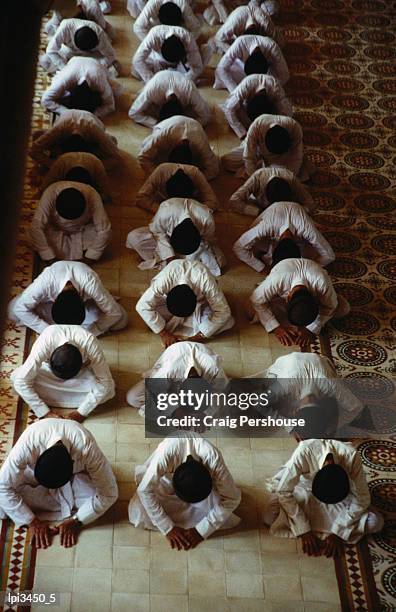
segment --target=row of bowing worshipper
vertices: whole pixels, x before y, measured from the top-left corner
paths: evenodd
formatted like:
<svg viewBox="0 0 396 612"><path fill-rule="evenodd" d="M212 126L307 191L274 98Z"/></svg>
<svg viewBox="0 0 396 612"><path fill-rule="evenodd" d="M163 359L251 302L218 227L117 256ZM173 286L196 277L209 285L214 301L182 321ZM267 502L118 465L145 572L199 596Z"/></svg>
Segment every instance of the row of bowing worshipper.
<svg viewBox="0 0 396 612"><path fill-rule="evenodd" d="M165 349L152 367L127 393L128 405L145 415L145 378L228 380L220 357L204 342L236 325L231 310L217 281L227 261L216 241L215 211L222 208L210 184L222 167L246 180L230 199L229 210L255 218L233 246L237 258L265 276L251 294L246 314L253 324L259 324L286 346L299 346L301 350L278 358L263 375L288 379L282 389L293 414L318 412L325 398L332 395L346 425L362 412L362 402L347 389L335 384L336 371L330 359L307 349L329 320L347 315L350 305L335 290L325 267L336 258L333 250L310 217L315 205L305 183L314 169L304 155L301 130L283 88L290 74L281 50L283 38L272 19L278 9L276 1L244 4L212 0L200 16L188 0L128 0L128 10L135 19L133 30L141 42L132 60L131 74L145 83L129 109L129 118L153 130L142 143L138 159L147 177L134 202L152 215L147 225L130 229L125 245L141 257L140 268L159 271L138 301L135 309L151 331L160 336ZM117 484L110 465L93 436L82 424L92 411L115 395L115 385L98 337L126 328L128 314L89 265L100 259L111 237L111 225L105 208L113 200L107 173L123 161L123 153L100 119L113 111L122 89L115 80L122 71L111 42L117 34L105 18L112 5L104 0L78 0L72 16L56 10L45 26L49 41L39 64L54 77L41 102L56 118L52 127L35 136L30 153L36 164L34 180L41 194L30 228L30 242L46 267L31 284L9 302L9 319L36 332L37 337L25 362L12 373L12 386L38 418L19 438L0 470L0 516L29 527L35 546L46 549L58 533L64 547L74 546L80 530L103 515L117 500ZM330 438L304 439L299 431L291 431L299 442L288 462L268 481L262 519L270 528L270 535L301 538L306 555L338 555L344 542L352 543L383 528L383 517L370 506L370 495L359 453L351 444ZM134 527L160 531L176 550L190 550L218 530L237 529L241 521L236 512L242 496L218 448L194 431L183 431L164 439L143 465L136 466L136 491L129 504L129 519ZM228 89L229 95L221 110L242 144L219 159L211 149L204 127L211 121L212 111L195 84L213 54L222 54L215 71L214 87ZM213 38L201 41L202 22L221 25Z"/></svg>

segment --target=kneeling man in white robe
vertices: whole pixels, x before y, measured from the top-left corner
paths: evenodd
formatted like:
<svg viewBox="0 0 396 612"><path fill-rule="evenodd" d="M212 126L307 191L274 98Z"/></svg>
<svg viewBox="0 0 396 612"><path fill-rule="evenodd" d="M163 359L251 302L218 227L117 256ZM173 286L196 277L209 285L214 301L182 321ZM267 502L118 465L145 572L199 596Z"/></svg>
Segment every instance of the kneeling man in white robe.
<svg viewBox="0 0 396 612"><path fill-rule="evenodd" d="M313 431L318 431L322 434L342 429L360 415L364 407L361 401L343 381L338 376L333 363L328 357L316 353L298 352L292 352L279 358L262 373L255 375L276 381L271 389L274 402L279 403L282 414L288 417L300 416L305 417ZM316 425L314 421L315 412L320 415L322 422ZM307 437L303 431L296 433L295 438Z"/></svg>
<svg viewBox="0 0 396 612"><path fill-rule="evenodd" d="M69 260L80 260L84 259L96 261L100 258L110 240L111 234L111 225L100 196L91 186L81 183L70 181L60 181L54 183L45 190L35 211L30 229L30 236L33 247L44 261L49 262L56 259Z"/></svg>
<svg viewBox="0 0 396 612"><path fill-rule="evenodd" d="M282 167L270 167L257 169L235 193L230 197L230 209L238 213L256 217L258 215L269 206L276 202L296 202L300 204L309 212L314 211L314 201L309 191L290 170Z"/></svg>
<svg viewBox="0 0 396 612"><path fill-rule="evenodd" d="M173 344L164 350L151 369L143 374L142 380L132 387L127 394L127 401L129 405L138 409L141 416L145 415L145 378L155 378L182 381L194 377L199 377L210 383L216 379L228 380L221 364L221 358L217 355L207 346L198 342L184 341Z"/></svg>
<svg viewBox="0 0 396 612"><path fill-rule="evenodd" d="M115 396L115 385L110 370L98 341L93 335L78 325L51 325L45 329L35 342L26 361L10 375L15 390L39 418L55 416L60 416L52 407L73 408L66 418L82 422L99 405Z"/></svg>
<svg viewBox="0 0 396 612"><path fill-rule="evenodd" d="M254 269L259 272L268 272L270 268L283 259L285 255L301 257L313 260L325 267L335 259L335 254L329 243L319 231L302 206L294 202L281 201L273 204L260 214L254 222L249 230L244 233L234 245L233 249L238 258Z"/></svg>
<svg viewBox="0 0 396 612"><path fill-rule="evenodd" d="M145 85L132 104L128 114L131 119L150 128L162 121L176 115L182 115L197 119L202 126L208 124L211 118L211 110L194 83L178 72L170 70L163 70L154 75Z"/></svg>
<svg viewBox="0 0 396 612"><path fill-rule="evenodd" d="M172 548L188 550L194 548L217 530L234 528L239 524L241 519L233 513L240 503L241 494L224 462L220 451L207 440L188 432L181 432L178 437L166 438L144 464L136 467L135 476L138 486L136 494L129 503L129 519L133 526L159 531L167 538Z"/></svg>
<svg viewBox="0 0 396 612"><path fill-rule="evenodd" d="M170 262L161 272L152 279L150 286L139 300L136 306L136 310L153 332L160 335L163 343L167 347L181 339L201 342L214 335L231 328L235 322L231 314L230 308L215 278L203 264L197 261L183 260L179 259Z"/></svg>
<svg viewBox="0 0 396 612"><path fill-rule="evenodd" d="M297 344L303 348L307 347L330 319L342 318L350 312L350 306L346 299L336 293L328 273L317 263L309 259L298 258L295 254L290 257L290 253L283 252L284 259L275 265L265 280L255 289L250 298L258 319L268 333L273 332L282 345L289 346Z"/></svg>
<svg viewBox="0 0 396 612"><path fill-rule="evenodd" d="M188 164L170 163L163 163L158 166L153 171L140 189L136 196L136 205L150 212L155 213L162 202L170 198L187 198L196 200L213 210L219 209L219 202L212 188L202 172L197 167Z"/></svg>
<svg viewBox="0 0 396 612"><path fill-rule="evenodd" d="M100 449L91 433L78 423L58 418L49 418L32 424L21 435L6 459L0 471L0 518L9 517L18 528L27 524L35 548L46 548L51 545L53 536L59 532L61 545L67 548L75 545L82 528L98 519L114 504L118 496L118 488L110 464ZM56 525L49 524L57 521Z"/></svg>
<svg viewBox="0 0 396 612"><path fill-rule="evenodd" d="M309 179L314 170L313 165L304 157L303 146L303 135L301 127L297 121L290 117L281 115L263 114L255 119L249 128L245 140L241 145L222 157L222 161L225 169L231 172L238 172L238 176L251 175L258 169L264 167L283 167L289 170L303 182Z"/></svg>
<svg viewBox="0 0 396 612"><path fill-rule="evenodd" d="M355 544L365 535L380 532L384 523L383 516L370 508L370 495L359 452L351 444L329 439L309 439L299 443L291 458L269 482L268 486L271 493L264 516L264 522L270 526L270 535L282 537L297 537L301 539L303 550L309 556L337 556L341 553L344 543Z"/></svg>
<svg viewBox="0 0 396 612"><path fill-rule="evenodd" d="M176 258L186 258L192 261L199 261L207 266L211 273L215 276L220 276L222 267L225 263L225 257L216 242L215 227L212 210L192 199L172 198L163 202L149 225L144 227L134 229L127 235L126 247L134 250L145 260L139 265L139 269L163 268L172 260Z"/></svg>
<svg viewBox="0 0 396 612"><path fill-rule="evenodd" d="M204 174L208 180L215 178L220 170L218 157L214 154L205 131L201 124L196 120L189 117L177 115L160 122L154 127L151 134L142 142L138 157L139 162L146 174L151 173L160 164L164 162L171 162L197 166Z"/></svg>
<svg viewBox="0 0 396 612"><path fill-rule="evenodd" d="M81 325L88 331L96 336L112 331L123 329L128 323L128 314L103 285L97 273L87 265L81 262L60 261L46 267L40 275L19 295L10 302L8 309L8 317L19 325L24 325L40 335L50 324L59 324Z"/></svg>

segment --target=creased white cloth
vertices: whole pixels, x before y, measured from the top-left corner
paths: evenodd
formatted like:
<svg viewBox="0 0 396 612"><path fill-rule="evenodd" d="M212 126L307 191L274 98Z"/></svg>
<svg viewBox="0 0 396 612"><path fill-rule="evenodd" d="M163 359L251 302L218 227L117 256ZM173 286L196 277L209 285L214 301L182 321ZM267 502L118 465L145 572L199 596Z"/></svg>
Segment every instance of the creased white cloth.
<svg viewBox="0 0 396 612"><path fill-rule="evenodd" d="M322 355L312 353L292 352L280 357L261 374L263 378L273 378L282 379L280 385L276 387L276 392L279 398L287 397L288 402L290 402L290 414L297 408L300 400L311 394L327 397L334 397L337 401L339 408L338 428L341 428L358 416L363 408L363 404L342 381L338 376L334 366L330 359Z"/></svg>
<svg viewBox="0 0 396 612"><path fill-rule="evenodd" d="M333 249L317 228L308 214L300 204L291 202L278 202L271 205L256 218L249 230L244 233L234 245L233 249L238 258L260 273L267 266L271 266L273 251L279 241L281 236L286 230L290 230L296 243L299 247L302 257L313 260L325 267L335 259L335 255ZM256 256L257 250L261 252L261 259Z"/></svg>
<svg viewBox="0 0 396 612"><path fill-rule="evenodd" d="M227 121L239 138L244 137L252 122L247 114L246 107L248 102L260 91L265 90L267 98L274 106L274 114L288 116L292 116L293 112L292 106L279 82L274 78L268 75L253 74L245 77L233 91L229 95L222 107L224 111Z"/></svg>
<svg viewBox="0 0 396 612"><path fill-rule="evenodd" d="M53 259L78 260L84 257L94 260L99 260L111 237L111 225L100 196L92 186L71 181L59 181L51 185L45 190L35 211L30 229L30 237L33 247L44 261ZM80 218L70 220L62 218L57 212L55 206L57 197L64 189L72 188L81 192L85 199L86 207Z"/></svg>
<svg viewBox="0 0 396 612"><path fill-rule="evenodd" d="M245 62L256 49L260 49L267 61L269 66L267 74L277 79L282 86L286 83L289 78L289 71L285 60L279 45L271 38L267 36L245 35L237 38L222 57L216 68L214 89L228 89L229 93L233 91L246 75L244 68Z"/></svg>
<svg viewBox="0 0 396 612"><path fill-rule="evenodd" d="M323 539L329 534L334 534L350 544L357 543L367 531L369 514L370 495L359 452L351 444L333 440L310 439L300 442L290 459L269 482L268 486L278 500L280 507L280 513L271 527L269 534L282 537L297 537L311 530ZM344 500L335 504L326 504L316 499L311 493L312 481L317 471L322 467L328 454L332 454L335 462L347 472L350 484L350 492Z"/></svg>
<svg viewBox="0 0 396 612"><path fill-rule="evenodd" d="M261 35L271 38L279 44L279 34L269 14L257 6L250 3L243 6L239 6L232 11L223 25L218 30L213 40L214 44L219 52L226 52L235 40L244 34L247 28L254 25L261 29Z"/></svg>
<svg viewBox="0 0 396 612"><path fill-rule="evenodd" d="M183 259L193 261L197 260L206 265L210 272L215 276L221 275L221 268L225 263L224 255L216 244L215 227L212 211L207 207L192 199L172 198L162 202L148 227L138 228L130 232L127 237L126 246L137 251L144 261L139 265L139 269L148 269L156 267L163 267L168 259L176 255ZM175 253L169 240L175 227L187 219L191 219L201 236L201 243L197 251L190 255L182 256Z"/></svg>
<svg viewBox="0 0 396 612"><path fill-rule="evenodd" d="M11 373L11 379L15 390L24 400L39 418L44 417L50 410L49 406L54 406L77 409L81 415L86 416L100 404L105 402L115 396L115 385L103 352L97 339L89 332L80 326L76 325L51 325L44 330L33 345L30 353L24 363ZM55 349L66 343L77 347L82 356L83 365L79 373L72 379L64 380L57 377L52 373L49 364L50 358Z"/></svg>
<svg viewBox="0 0 396 612"><path fill-rule="evenodd" d="M184 28L176 26L158 25L151 29L139 46L132 59L132 67L131 72L133 76L146 82L152 78L159 71L169 69L175 70L185 75L188 79L195 80L199 77L204 68L200 50L193 35ZM163 41L172 36L176 36L183 43L186 53L186 63L171 64L161 55L161 48Z"/></svg>
<svg viewBox="0 0 396 612"><path fill-rule="evenodd" d="M48 418L37 422L29 426L21 435L6 459L0 471L0 508L18 527L29 524L36 516L42 520L59 520L67 518L76 510L78 520L85 525L93 522L105 513L115 502L118 496L117 484L109 463L97 444L92 434L81 425L72 420ZM62 442L70 454L73 461L73 476L71 482L58 489L48 489L38 484L34 476L35 465L40 454L58 442Z"/></svg>
<svg viewBox="0 0 396 612"><path fill-rule="evenodd" d="M133 27L134 34L141 40L145 40L144 39L152 28L161 24L159 17L159 10L163 4L167 3L167 0L149 0L145 5L143 9L137 17ZM201 22L194 13L191 7L191 3L187 0L172 0L172 3L176 5L181 11L182 15L182 22L180 26L184 28L192 34L193 34L194 38L198 38L201 30Z"/></svg>
<svg viewBox="0 0 396 612"><path fill-rule="evenodd" d="M259 285L254 291L251 296L252 303L260 321L268 333L280 325L273 311L273 306L272 302L279 298L284 302L292 289L299 285L306 287L310 293L317 301L319 308L318 318L306 327L313 333L319 333L322 328L333 316L338 305L338 298L329 275L318 263L308 259L289 258L281 261L273 267L269 275Z"/></svg>
<svg viewBox="0 0 396 612"><path fill-rule="evenodd" d="M297 202L302 205L305 209L312 213L315 207L313 199L309 191L296 177L291 171L281 167L270 167L268 168L260 168L253 173L240 188L236 190L230 199L230 209L236 212L252 216L256 216L261 213L263 209L267 208L270 204L266 196L266 189L269 182L274 178L279 178L285 180L290 186L292 193L293 201Z"/></svg>
<svg viewBox="0 0 396 612"><path fill-rule="evenodd" d="M150 212L156 212L160 204L169 198L166 188L166 182L180 169L190 178L194 185L193 199L197 200L213 210L219 209L219 202L213 190L201 170L195 166L183 164L167 163L162 163L154 169L138 192L136 198L136 205Z"/></svg>
<svg viewBox="0 0 396 612"><path fill-rule="evenodd" d="M58 117L53 126L46 131L33 142L30 155L36 161L46 166L50 166L53 158L55 158L61 153L60 148L62 140L76 134L80 135L84 139L95 147L95 155L105 162L121 162L121 153L117 146L117 141L114 137L107 133L104 125L100 119L88 111L76 110L66 110Z"/></svg>
<svg viewBox="0 0 396 612"><path fill-rule="evenodd" d="M145 411L145 379L150 378L154 378L183 381L187 379L191 369L194 368L199 376L209 383L215 380L220 380L226 383L228 379L222 367L221 358L206 345L198 342L182 341L174 344L165 349L157 360L152 368L144 373L141 380L128 391L127 396L127 402L132 406L139 409L139 414L143 415Z"/></svg>
<svg viewBox="0 0 396 612"><path fill-rule="evenodd" d="M51 306L65 286L67 282L71 282L85 304L86 312L86 318L81 325L96 337L119 325L126 317L125 311L109 292L102 283L97 273L83 262L60 261L46 267L26 289L9 303L8 316L19 324L30 328L40 335L49 325L54 324L51 314ZM97 316L92 316L93 312Z"/></svg>
<svg viewBox="0 0 396 612"><path fill-rule="evenodd" d="M59 156L53 163L47 174L45 176L41 188L44 191L47 187L56 182L66 180L66 176L69 171L74 168L79 167L86 169L90 174L94 188L98 191L103 198L108 198L110 190L108 177L104 165L100 159L91 153L81 152L70 152Z"/></svg>
<svg viewBox="0 0 396 612"><path fill-rule="evenodd" d="M73 18L63 20L48 44L44 55L40 56L40 65L50 73L63 69L71 57L75 55L93 57L106 67L110 67L116 60L115 53L108 35L102 27L93 21ZM84 51L77 47L74 41L75 32L82 27L88 27L95 32L98 39L98 43L96 47L88 51Z"/></svg>
<svg viewBox="0 0 396 612"><path fill-rule="evenodd" d="M71 18L80 12L84 14L84 19L95 22L104 29L111 39L113 39L115 35L114 30L109 22L105 19L102 4L97 0L77 0L74 12L70 14L70 11L57 9L52 12L51 18L45 25L44 29L48 36L51 37L55 34L60 24L63 19Z"/></svg>
<svg viewBox="0 0 396 612"><path fill-rule="evenodd" d="M163 121L153 127L152 134L147 137L142 143L139 152L138 159L144 171L148 174L153 171L158 164L168 161L169 154L174 147L181 143L182 140L187 140L192 152L193 160L193 165L197 166L204 174L209 181L218 175L220 169L219 164L219 160L210 146L205 130L197 120L187 117L177 115Z"/></svg>
<svg viewBox="0 0 396 612"><path fill-rule="evenodd" d="M150 286L141 297L136 306L136 310L154 333L160 333L163 329L189 337L201 332L205 337L209 337L233 326L235 322L231 314L230 308L216 280L203 263L186 259L172 261L152 279ZM180 284L186 284L193 290L197 298L197 306L193 314L187 318L173 317L166 309L166 297L170 290Z"/></svg>
<svg viewBox="0 0 396 612"><path fill-rule="evenodd" d="M108 70L94 58L75 56L68 61L67 65L58 72L53 78L50 87L44 92L41 102L44 108L55 113L61 113L69 109L62 103L65 97L72 92L75 87L86 81L91 90L99 93L101 97L101 103L95 110L94 114L100 117L104 117L115 110L115 96L120 93L120 86L111 79Z"/></svg>
<svg viewBox="0 0 396 612"><path fill-rule="evenodd" d="M168 100L171 95L175 95L182 106L186 116L196 119L204 126L211 120L211 111L208 104L202 97L194 83L182 74L178 72L170 70L163 70L154 75L144 86L132 104L128 113L130 118L136 122L152 128L159 122L159 112L162 105Z"/></svg>
<svg viewBox="0 0 396 612"><path fill-rule="evenodd" d="M241 520L232 513L240 504L241 494L224 462L220 451L208 441L191 432L182 432L179 437L165 439L143 465L136 467L135 476L138 487L136 495L131 499L129 506L129 519L134 526L157 530L166 535L176 525L186 528L195 527L199 534L205 539L217 530L238 525ZM210 472L214 487L208 498L196 504L185 503L175 494L172 483L172 476L177 467L186 460L189 455L201 462Z"/></svg>

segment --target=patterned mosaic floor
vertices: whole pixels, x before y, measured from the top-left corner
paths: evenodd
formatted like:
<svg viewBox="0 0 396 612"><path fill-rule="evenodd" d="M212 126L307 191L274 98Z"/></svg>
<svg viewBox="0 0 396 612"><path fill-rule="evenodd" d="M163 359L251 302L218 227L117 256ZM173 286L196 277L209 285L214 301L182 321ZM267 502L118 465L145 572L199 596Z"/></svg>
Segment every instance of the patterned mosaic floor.
<svg viewBox="0 0 396 612"><path fill-rule="evenodd" d="M338 255L330 271L337 287L352 303L352 313L330 330L331 350L341 376L361 378L365 396L378 404L378 415L389 403L393 390L389 383L395 372L396 296L396 225L393 218L396 204L392 197L395 176L396 74L394 36L396 16L396 3L377 0L282 0L279 21L287 41L285 53L292 77L286 87L304 131L305 147L318 169L310 186L317 202L316 219ZM370 482L374 504L385 513L387 521L383 533L358 547L349 547L337 567L343 610L396 610L395 482L396 436L391 435L386 441L360 441L359 445ZM4 458L27 422L27 410L21 403L17 404L9 383L9 372L20 364L31 340L21 329L9 324L4 338L0 383L0 461ZM1 536L2 588L29 588L33 583L35 556L27 542L25 530L15 530L4 521ZM29 283L34 273L34 263L31 252L24 242L24 231L30 221L37 194L26 180L25 197L12 292L13 296ZM38 74L32 130L42 129L48 123L38 105L46 80ZM228 147L232 138L223 131L218 141L219 150ZM369 555L373 563L375 581L382 605L374 597ZM218 346L226 358L235 363L233 348ZM240 222L236 215L220 219L220 224ZM305 610L324 610L323 604L306 604ZM240 272L238 280L244 288L252 283ZM218 94L205 89L205 97L217 100ZM275 347L268 347L268 358L274 357ZM243 373L248 373L250 363L247 357ZM121 268L120 275L129 283L129 277ZM140 288L141 279L139 275L133 282ZM230 230L240 235L240 226ZM117 129L116 120L109 123ZM104 262L101 275L107 270ZM241 358L245 355L242 343Z"/></svg>

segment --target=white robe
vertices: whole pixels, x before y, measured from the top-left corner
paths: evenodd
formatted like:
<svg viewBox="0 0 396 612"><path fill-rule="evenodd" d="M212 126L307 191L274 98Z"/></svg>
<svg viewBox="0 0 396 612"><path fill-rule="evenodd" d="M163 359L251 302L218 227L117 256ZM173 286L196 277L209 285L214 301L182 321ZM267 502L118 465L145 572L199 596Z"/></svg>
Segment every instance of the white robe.
<svg viewBox="0 0 396 612"><path fill-rule="evenodd" d="M49 167L53 158L59 156L62 140L75 134L79 135L87 141L95 146L95 155L101 159L105 164L118 163L122 162L121 153L117 146L117 142L116 138L107 133L104 125L100 119L88 111L76 110L66 110L58 117L53 126L46 131L33 142L30 154L33 159L42 164Z"/></svg>
<svg viewBox="0 0 396 612"><path fill-rule="evenodd" d="M86 416L98 406L115 396L115 385L103 352L96 337L78 325L51 325L44 330L33 345L30 353L23 365L12 372L11 379L15 390L39 418L44 417L49 411L51 406L77 409L81 415ZM79 373L72 379L64 380L57 377L52 373L49 364L50 358L55 349L66 343L69 343L77 347L82 355L83 365Z"/></svg>
<svg viewBox="0 0 396 612"><path fill-rule="evenodd" d="M127 10L131 16L132 18L136 19L139 15L144 9L147 3L147 0L127 0ZM194 0L190 0L190 4L193 8L194 4Z"/></svg>
<svg viewBox="0 0 396 612"><path fill-rule="evenodd" d="M162 70L170 69L175 70L183 74L189 79L193 81L197 79L203 70L204 66L199 47L196 42L193 35L184 28L176 26L159 25L152 28L139 46L133 57L132 61L131 74L137 78L146 82L150 80L156 73ZM179 37L185 48L187 58L185 63L171 64L161 55L161 47L163 42L172 35Z"/></svg>
<svg viewBox="0 0 396 612"><path fill-rule="evenodd" d="M44 92L41 102L43 107L52 112L59 114L69 109L61 103L67 94L71 93L75 87L86 81L90 89L100 94L101 99L101 103L95 110L94 114L99 117L104 117L115 110L115 96L120 93L120 86L111 79L106 68L93 58L87 57L74 56L68 61L67 65L56 74L53 78L50 87Z"/></svg>
<svg viewBox="0 0 396 612"><path fill-rule="evenodd" d="M280 357L263 372L255 376L271 379L277 379L279 383L276 387L276 399L287 398L290 414L294 414L301 400L311 394L317 395L321 397L334 397L337 401L339 408L338 429L351 422L359 415L363 408L363 404L338 377L332 361L327 357L313 353L292 352Z"/></svg>
<svg viewBox="0 0 396 612"><path fill-rule="evenodd" d="M241 3L236 0L211 0L208 7L204 11L203 16L206 22L210 25L216 25L220 23L225 23L231 11L238 7ZM275 15L279 9L278 2L275 0L265 0L262 2L259 0L250 0L249 5L258 9L260 9L270 16Z"/></svg>
<svg viewBox="0 0 396 612"><path fill-rule="evenodd" d="M215 279L206 267L198 261L182 260L178 259L171 262L158 274L152 280L150 286L141 297L136 306L136 310L154 333L158 334L164 329L170 332L189 337L193 336L200 332L207 338L231 328L235 323L229 306ZM187 284L194 292L197 298L197 305L193 314L185 318L177 317L170 314L166 307L166 297L170 290L180 284Z"/></svg>
<svg viewBox="0 0 396 612"><path fill-rule="evenodd" d="M279 44L279 34L276 29L270 16L267 12L252 4L240 6L234 9L225 22L218 30L213 41L215 46L219 52L226 52L231 45L238 37L242 36L248 27L255 25L261 28L262 35L271 38Z"/></svg>
<svg viewBox="0 0 396 612"><path fill-rule="evenodd" d="M279 241L281 236L286 230L290 230L304 258L313 260L325 267L335 259L335 255L333 249L317 228L302 206L297 203L289 202L278 202L271 205L256 218L250 229L243 234L234 245L233 249L238 258L260 273L266 266L271 266L273 251ZM258 250L262 253L260 259L255 254Z"/></svg>
<svg viewBox="0 0 396 612"><path fill-rule="evenodd" d="M106 67L110 67L116 60L115 54L108 35L101 26L94 22L85 20L72 18L73 19L64 19L60 24L56 32L47 46L46 53L39 58L40 65L50 73L55 72L64 68L70 58L76 55L92 57L96 59ZM81 50L75 45L74 38L76 31L83 27L88 27L96 33L98 40L98 44L94 49L86 51Z"/></svg>
<svg viewBox="0 0 396 612"><path fill-rule="evenodd" d="M45 190L35 211L30 229L30 237L33 247L44 261L51 260L55 258L67 260L79 260L84 257L96 261L100 258L111 237L111 225L99 194L91 186L71 181L59 181L51 185ZM57 212L55 206L57 196L66 188L74 188L82 193L86 202L86 207L81 217L71 220L63 219Z"/></svg>
<svg viewBox="0 0 396 612"><path fill-rule="evenodd" d="M134 34L142 41L146 37L151 29L156 26L161 24L158 14L161 7L168 0L149 0L145 5L143 9L137 17L133 27ZM181 26L191 33L195 39L199 37L201 30L201 22L194 13L191 7L191 3L187 0L171 0L181 11L182 15L182 21Z"/></svg>
<svg viewBox="0 0 396 612"><path fill-rule="evenodd" d="M303 285L316 300L319 307L319 314L313 322L305 327L313 333L318 334L322 328L332 317L337 316L340 306L347 304L346 300L336 294L330 276L318 263L308 259L289 258L281 261L273 267L270 273L258 286L251 295L251 300L260 321L268 333L288 321L281 321L284 317L285 301L291 290L298 285Z"/></svg>
<svg viewBox="0 0 396 612"><path fill-rule="evenodd" d="M41 520L59 521L67 518L76 512L78 520L84 525L91 523L104 514L116 502L118 495L117 483L109 463L97 444L92 434L80 424L71 420L50 418L36 422L25 429L12 449L0 470L0 519L7 515L18 527L30 524L36 516ZM38 484L34 476L34 470L37 459L46 450L61 440L73 459L73 476L70 482L58 489L48 489Z"/></svg>
<svg viewBox="0 0 396 612"><path fill-rule="evenodd" d="M266 197L266 189L270 180L274 178L280 178L285 180L290 186L292 193L293 201L297 202L310 212L314 212L314 202L310 193L307 189L295 176L291 171L281 167L271 167L267 168L261 168L255 171L238 190L234 192L230 199L230 210L250 216L256 216L269 206L270 204Z"/></svg>
<svg viewBox="0 0 396 612"><path fill-rule="evenodd" d="M224 255L216 244L215 227L212 211L207 207L192 199L172 198L162 202L149 226L134 229L127 235L126 248L135 249L144 261L138 267L143 270L156 267L163 268L166 264L166 260L176 255L170 243L169 239L175 227L185 220L190 219L195 225L201 236L201 243L196 252L186 256L178 255L181 259L187 259L191 261L199 261L205 265L214 276L221 276L221 268L225 263Z"/></svg>
<svg viewBox="0 0 396 612"><path fill-rule="evenodd" d="M159 531L165 535L176 525L185 528L195 528L205 540L217 530L236 526L241 521L233 512L240 504L241 494L225 464L220 451L208 441L190 432L182 432L180 437L164 439L143 465L136 467L135 475L138 486L137 492L129 504L129 520L135 526ZM213 482L213 489L208 498L196 504L185 503L175 494L172 482L174 470L190 456L202 462L209 471Z"/></svg>
<svg viewBox="0 0 396 612"><path fill-rule="evenodd" d="M193 165L197 166L204 174L209 181L218 175L220 169L219 164L219 160L211 148L205 131L199 122L192 118L181 116L175 116L161 122L154 127L151 134L142 142L139 153L138 159L144 171L148 174L153 171L158 164L168 161L169 154L174 147L181 143L183 139L187 140L192 152L193 160Z"/></svg>
<svg viewBox="0 0 396 612"><path fill-rule="evenodd" d="M370 494L359 453L351 444L333 440L310 439L299 443L291 458L268 483L268 488L278 500L280 512L271 527L270 535L282 537L297 537L311 530L322 539L332 533L350 544L357 543L368 530L368 524L371 512L369 512ZM312 482L315 474L323 466L326 456L333 453L335 463L341 465L348 475L350 484L350 492L344 500L335 504L326 504L316 499L311 492Z"/></svg>
<svg viewBox="0 0 396 612"><path fill-rule="evenodd" d="M104 16L103 4L96 0L77 0L76 5L78 5L70 10L65 9L61 10L53 10L51 18L45 25L44 30L50 38L56 33L56 32L62 20L67 18L71 18L79 12L78 9L84 13L85 19L95 22L104 29L111 39L113 39L115 34L113 29L109 22L107 22Z"/></svg>
<svg viewBox="0 0 396 612"><path fill-rule="evenodd" d="M150 212L155 213L161 203L169 198L166 188L166 183L180 168L190 178L194 185L194 189L193 198L215 211L219 206L219 202L212 188L202 172L195 166L182 164L168 163L162 163L155 168L138 192L136 198L136 205Z"/></svg>
<svg viewBox="0 0 396 612"><path fill-rule="evenodd" d="M289 71L281 50L277 43L272 38L265 36L245 35L237 38L221 59L216 67L214 89L228 89L229 93L233 91L246 75L244 69L245 62L255 49L260 49L267 61L269 66L267 74L277 79L281 85L285 84L289 78Z"/></svg>
<svg viewBox="0 0 396 612"><path fill-rule="evenodd" d="M109 182L107 174L104 165L100 159L91 153L81 152L70 152L59 156L53 163L50 169L44 178L41 186L42 192L52 184L56 182L66 180L66 175L72 168L81 167L87 170L91 177L94 189L99 192L103 199L108 199L110 191Z"/></svg>
<svg viewBox="0 0 396 612"><path fill-rule="evenodd" d="M281 115L263 114L256 118L249 128L245 139L239 147L226 154L222 158L223 166L233 173L243 166L245 174L249 176L259 168L266 167L283 167L291 171L303 181L308 180L313 170L312 165L304 159L303 148L303 135L301 127L293 118ZM265 141L266 134L273 126L279 126L285 129L289 133L291 144L289 148L285 153L279 154L272 153L266 148Z"/></svg>
<svg viewBox="0 0 396 612"><path fill-rule="evenodd" d="M129 110L129 117L136 122L152 128L159 122L159 112L161 107L169 98L172 94L176 95L185 112L185 115L198 120L204 126L211 120L211 111L209 105L202 97L194 83L179 72L168 70L163 70L154 75L145 85L132 104Z"/></svg>
<svg viewBox="0 0 396 612"><path fill-rule="evenodd" d="M71 281L84 303L87 315L81 326L94 335L98 336L110 330L120 329L126 325L128 318L126 312L103 285L97 273L84 263L78 262L61 261L46 267L38 277L20 294L11 301L8 308L8 317L20 325L24 325L40 334L50 325L54 324L51 314L52 305L67 283Z"/></svg>
<svg viewBox="0 0 396 612"><path fill-rule="evenodd" d="M127 392L127 400L128 404L138 409L141 416L145 415L145 379L149 378L153 378L183 381L187 379L191 369L194 368L200 377L210 383L215 380L227 382L227 378L221 364L221 358L217 355L207 346L198 342L182 341L170 346L164 350L151 369L143 373L142 379Z"/></svg>
<svg viewBox="0 0 396 612"><path fill-rule="evenodd" d="M239 138L243 138L246 134L252 122L248 116L246 110L246 106L249 100L253 98L259 91L265 89L267 98L274 106L275 111L274 114L279 115L292 116L293 112L292 106L279 82L273 77L267 75L253 74L245 77L240 83L229 95L226 101L222 106L227 120L230 126Z"/></svg>

